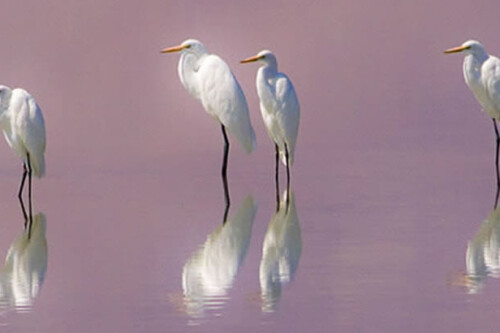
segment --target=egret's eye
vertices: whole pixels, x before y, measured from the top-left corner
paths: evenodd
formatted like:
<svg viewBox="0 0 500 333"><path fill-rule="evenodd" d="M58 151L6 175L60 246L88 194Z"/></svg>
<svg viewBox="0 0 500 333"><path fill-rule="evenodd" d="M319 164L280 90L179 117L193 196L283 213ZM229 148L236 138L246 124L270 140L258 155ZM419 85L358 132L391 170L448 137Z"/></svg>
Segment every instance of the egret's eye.
<svg viewBox="0 0 500 333"><path fill-rule="evenodd" d="M191 48L192 45L189 44L185 47L187 48Z"/></svg>

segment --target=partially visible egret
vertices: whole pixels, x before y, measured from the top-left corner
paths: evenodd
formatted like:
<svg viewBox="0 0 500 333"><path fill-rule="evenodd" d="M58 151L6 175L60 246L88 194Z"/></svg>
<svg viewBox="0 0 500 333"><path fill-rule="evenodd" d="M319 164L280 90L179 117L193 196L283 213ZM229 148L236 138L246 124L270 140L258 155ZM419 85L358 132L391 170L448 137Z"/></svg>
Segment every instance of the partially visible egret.
<svg viewBox="0 0 500 333"><path fill-rule="evenodd" d="M494 56L487 54L482 44L474 40L470 40L465 42L460 46L443 51L447 54L459 52L463 52L466 54L463 65L464 78L467 84L486 113L492 118L496 136L496 156L495 160L496 166L497 188L497 200L500 187L499 157L500 139L496 121L500 118L500 59Z"/></svg>
<svg viewBox="0 0 500 333"><path fill-rule="evenodd" d="M249 153L255 148L256 144L255 134L250 121L247 102L243 92L235 77L226 63L217 55L209 54L205 47L199 40L189 39L176 46L163 49L161 53L181 52L178 68L178 74L183 85L191 96L200 101L206 112L215 120L220 123L225 143L222 170L222 174L225 192L226 206L229 206L229 194L227 184L227 161L229 149L229 143L226 132L226 127L232 135L236 136L245 151Z"/></svg>
<svg viewBox="0 0 500 333"><path fill-rule="evenodd" d="M290 167L294 160L295 147L298 131L300 115L300 108L297 96L291 81L284 73L278 72L277 60L275 56L271 51L263 50L255 56L242 60L241 63L247 63L259 61L263 64L257 72L256 83L260 104L261 113L269 136L275 144L276 160L275 178L276 184L277 203L279 206L279 157L286 167L287 175L287 188L289 191L290 183Z"/></svg>
<svg viewBox="0 0 500 333"><path fill-rule="evenodd" d="M44 155L46 143L46 138L44 120L42 111L34 99L28 92L23 89L19 88L12 89L6 86L0 86L0 128L2 129L7 142L10 147L23 161L23 173L18 195L21 205L26 223L28 220L24 207L22 196L24 186L27 175L28 177L29 215L29 222L32 223L32 203L31 194L32 190L31 179L33 174L39 178L43 176L45 171L45 164Z"/></svg>

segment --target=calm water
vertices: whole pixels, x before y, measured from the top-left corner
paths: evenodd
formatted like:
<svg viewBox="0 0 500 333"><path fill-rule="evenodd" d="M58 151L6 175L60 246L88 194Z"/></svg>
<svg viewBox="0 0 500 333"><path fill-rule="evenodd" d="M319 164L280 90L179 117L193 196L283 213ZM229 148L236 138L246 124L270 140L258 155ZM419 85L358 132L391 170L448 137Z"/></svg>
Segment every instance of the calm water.
<svg viewBox="0 0 500 333"><path fill-rule="evenodd" d="M236 330L246 332L497 332L500 312L500 213L494 210L493 128L464 83L461 72L462 56L442 55L442 51L472 37L481 40L491 54L500 54L498 4L469 1L372 2L347 0L332 2L257 2L125 1L21 1L5 4L0 25L1 83L28 88L44 110L47 126L47 178L34 181L36 222L32 239L27 241L16 193L21 171L20 163L4 143L0 143L0 210L1 214L0 255L6 258L0 273L0 332L215 332ZM219 175L222 152L220 129L185 92L177 77L178 55L159 55L161 49L193 36L227 60L247 95L259 148L247 156L236 143L230 147L229 182L232 202L227 223L223 225L224 199ZM257 66L238 66L238 61L266 47L275 51L281 69L291 76L301 100L302 114L291 192L276 210L273 176L273 148L266 135L260 117L254 83Z"/></svg>

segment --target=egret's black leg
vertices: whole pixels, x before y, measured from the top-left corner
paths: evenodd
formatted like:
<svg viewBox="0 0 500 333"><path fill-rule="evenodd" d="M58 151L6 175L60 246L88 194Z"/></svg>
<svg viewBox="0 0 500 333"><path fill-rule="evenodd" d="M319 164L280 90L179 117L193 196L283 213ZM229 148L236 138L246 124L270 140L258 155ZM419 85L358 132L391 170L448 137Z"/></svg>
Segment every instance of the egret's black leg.
<svg viewBox="0 0 500 333"><path fill-rule="evenodd" d="M31 229L33 221L32 212L32 169L30 160L30 156L31 155L27 154L27 158L28 178L28 184L29 210L29 221L28 238L30 238L31 233Z"/></svg>
<svg viewBox="0 0 500 333"><path fill-rule="evenodd" d="M28 225L28 218L22 196L24 185L28 171L27 170L26 164L23 162L23 171L22 178L18 193L18 197L22 211L24 219L24 227L26 228Z"/></svg>
<svg viewBox="0 0 500 333"><path fill-rule="evenodd" d="M287 208L290 196L290 161L288 147L286 143L285 144L285 151L286 163L287 181Z"/></svg>
<svg viewBox="0 0 500 333"><path fill-rule="evenodd" d="M500 182L499 161L499 157L500 141L500 137L495 119L492 119L493 121L496 137L496 154L495 161L496 173L497 187L495 203L495 208L496 208L500 191Z"/></svg>
<svg viewBox="0 0 500 333"><path fill-rule="evenodd" d="M225 223L226 222L229 209L230 205L230 199L228 183L227 178L227 167L229 148L229 141L226 133L225 126L221 124L221 127L224 139L224 152L222 170L222 176L224 192L225 200L225 209L223 223Z"/></svg>
<svg viewBox="0 0 500 333"><path fill-rule="evenodd" d="M277 144L275 142L275 176L276 196L276 211L280 210L279 209L280 201L280 197L279 178L279 148Z"/></svg>

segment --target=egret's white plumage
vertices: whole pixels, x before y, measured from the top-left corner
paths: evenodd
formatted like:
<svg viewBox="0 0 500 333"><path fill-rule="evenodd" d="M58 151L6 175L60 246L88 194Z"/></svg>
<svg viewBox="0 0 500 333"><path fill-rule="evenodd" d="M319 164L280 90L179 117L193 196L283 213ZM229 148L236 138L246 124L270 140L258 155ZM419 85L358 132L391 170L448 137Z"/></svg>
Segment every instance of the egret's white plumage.
<svg viewBox="0 0 500 333"><path fill-rule="evenodd" d="M500 192L500 181L499 158L500 138L497 126L496 121L500 119L500 59L494 56L487 54L482 44L474 40L468 40L461 45L444 51L447 54L461 52L466 54L463 64L463 71L465 80L467 84L484 110L493 120L496 137L496 168L497 190L496 203Z"/></svg>
<svg viewBox="0 0 500 333"><path fill-rule="evenodd" d="M450 53L463 52L466 54L463 65L463 71L465 80L467 84L484 110L492 119L500 119L500 59L494 56L487 54L482 44L477 41L469 40L458 47L446 50L445 53Z"/></svg>
<svg viewBox="0 0 500 333"><path fill-rule="evenodd" d="M293 164L300 117L300 108L297 96L291 81L284 73L278 72L277 60L273 53L267 50L263 50L254 56L241 61L241 63L246 63L258 61L262 64L257 73L256 82L257 90L260 101L260 107L262 116L269 136L279 149L280 158L286 166ZM286 150L288 150L289 160L286 159Z"/></svg>
<svg viewBox="0 0 500 333"><path fill-rule="evenodd" d="M3 131L5 137L10 148L22 159L24 164L28 165L28 153L33 174L38 177L42 177L45 172L45 164L44 155L46 143L46 137L44 119L40 108L33 97L26 91L20 88L11 89L5 86L0 86L0 127Z"/></svg>
<svg viewBox="0 0 500 333"><path fill-rule="evenodd" d="M179 77L183 85L192 97L200 101L207 113L214 119L227 128L230 133L236 137L247 153L251 152L256 146L255 134L249 116L247 101L241 88L229 67L219 56L209 53L200 41L193 39L188 39L178 46L167 48L161 51L162 53L181 52L178 68Z"/></svg>

